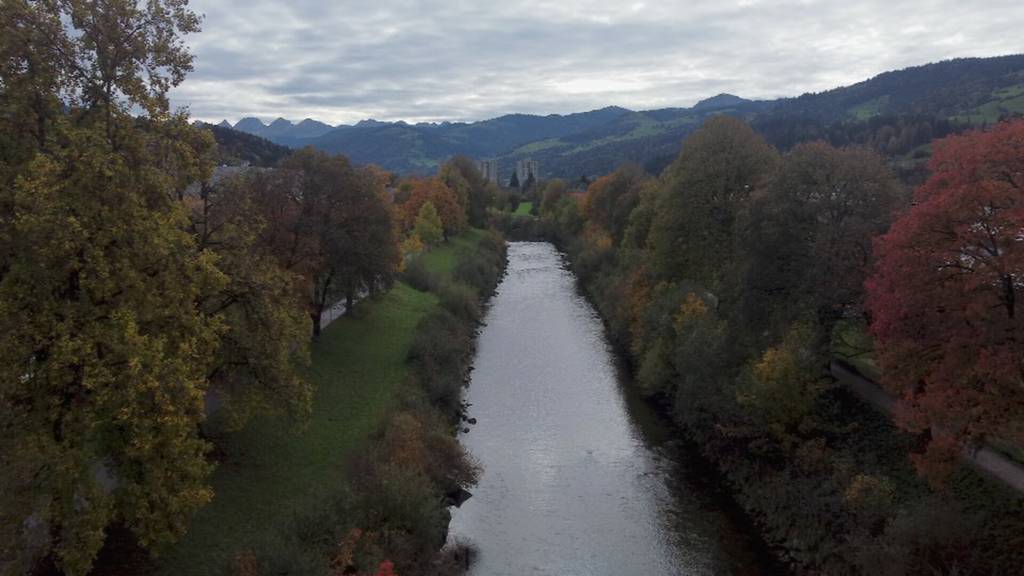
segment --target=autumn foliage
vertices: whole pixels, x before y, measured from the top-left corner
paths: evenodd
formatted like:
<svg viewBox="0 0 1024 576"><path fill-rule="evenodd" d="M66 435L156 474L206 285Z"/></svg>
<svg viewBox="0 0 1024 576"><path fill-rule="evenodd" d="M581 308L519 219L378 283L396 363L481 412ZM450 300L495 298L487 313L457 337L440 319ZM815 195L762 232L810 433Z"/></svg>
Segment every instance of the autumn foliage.
<svg viewBox="0 0 1024 576"><path fill-rule="evenodd" d="M1019 309L1024 285L1024 121L1001 124L988 131L950 137L938 143L931 164L932 176L914 193L914 205L876 242L877 270L867 283L874 333L887 389L900 396L903 423L915 430L933 429L932 451L937 458L958 452L949 448L951 439L959 443L992 435L1024 444L1024 429L1019 418L1024 408L1024 323Z"/></svg>
<svg viewBox="0 0 1024 576"><path fill-rule="evenodd" d="M432 203L440 217L445 238L462 231L467 226L467 217L456 193L438 178L425 178L411 181L411 187L409 198L399 205L399 213L403 229L408 231L414 228L422 206L428 202Z"/></svg>

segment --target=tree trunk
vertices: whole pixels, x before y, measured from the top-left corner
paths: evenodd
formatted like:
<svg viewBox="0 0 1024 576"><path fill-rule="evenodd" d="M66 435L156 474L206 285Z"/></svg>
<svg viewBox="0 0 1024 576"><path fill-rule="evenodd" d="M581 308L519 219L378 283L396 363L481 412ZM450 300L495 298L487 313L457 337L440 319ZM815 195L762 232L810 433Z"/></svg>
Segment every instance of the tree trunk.
<svg viewBox="0 0 1024 576"><path fill-rule="evenodd" d="M346 302L345 315L348 316L353 315L355 302L354 297L354 291L351 287L346 290L345 297Z"/></svg>
<svg viewBox="0 0 1024 576"><path fill-rule="evenodd" d="M313 326L312 327L312 337L314 340L318 339L321 333L321 314L317 313L312 313L310 314Z"/></svg>

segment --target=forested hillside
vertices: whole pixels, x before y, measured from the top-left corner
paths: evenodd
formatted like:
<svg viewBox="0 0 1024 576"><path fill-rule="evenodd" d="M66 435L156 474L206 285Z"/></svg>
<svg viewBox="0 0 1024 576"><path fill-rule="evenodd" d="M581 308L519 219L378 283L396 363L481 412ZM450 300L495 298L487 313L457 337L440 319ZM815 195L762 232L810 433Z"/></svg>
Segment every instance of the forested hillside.
<svg viewBox="0 0 1024 576"><path fill-rule="evenodd" d="M445 158L462 153L475 158L498 158L508 176L515 161L528 158L540 161L543 176L568 178L602 175L627 162L640 164L656 174L679 152L679 143L710 116L724 113L748 120L771 144L786 150L800 142L824 139L835 145L866 145L895 160L902 176L919 180L929 141L967 127L988 125L1000 119L1024 114L1024 55L957 59L889 72L847 87L771 101L752 101L724 93L690 107L639 111L613 107L578 114L539 116L516 114L473 123L420 123L363 121L353 126L331 127L308 119L295 125L280 118L268 126L253 117L241 120L234 128L292 147L311 145L326 151L346 154L358 163L372 163L400 173L432 173Z"/></svg>

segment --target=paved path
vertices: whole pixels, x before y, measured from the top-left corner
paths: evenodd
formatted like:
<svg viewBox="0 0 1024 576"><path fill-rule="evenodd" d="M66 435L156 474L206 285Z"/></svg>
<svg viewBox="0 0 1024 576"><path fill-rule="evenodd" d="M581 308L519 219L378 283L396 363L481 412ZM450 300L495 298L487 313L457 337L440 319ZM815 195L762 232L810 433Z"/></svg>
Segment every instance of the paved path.
<svg viewBox="0 0 1024 576"><path fill-rule="evenodd" d="M1024 495L1024 466L985 444L981 445L964 447L960 459L978 471L1001 482ZM892 416L896 406L896 400L883 390L879 384L865 377L853 367L839 360L833 360L831 364L831 373L836 380L843 384L856 395L880 411Z"/></svg>

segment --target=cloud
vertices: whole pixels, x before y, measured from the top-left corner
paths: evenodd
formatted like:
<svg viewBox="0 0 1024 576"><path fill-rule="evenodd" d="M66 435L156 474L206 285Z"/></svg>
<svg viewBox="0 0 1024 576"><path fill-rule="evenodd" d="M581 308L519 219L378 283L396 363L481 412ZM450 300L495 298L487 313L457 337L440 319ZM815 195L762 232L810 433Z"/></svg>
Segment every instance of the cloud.
<svg viewBox="0 0 1024 576"><path fill-rule="evenodd" d="M341 1L193 0L192 8L204 15L203 32L188 39L196 58L194 74L171 93L174 105L189 107L194 117L210 121L255 116L268 120L280 116L297 120L308 116L332 123L349 123L368 118L410 121L477 120L511 112L566 113L616 105L637 109L691 105L698 100L725 91L751 98L790 96L856 82L888 70L955 57L1008 54L1022 51L1016 24L1024 20L1024 2L999 0L974 3L956 0L858 1L807 0L714 2L631 2L580 0L506 0L498 3L426 0Z"/></svg>

